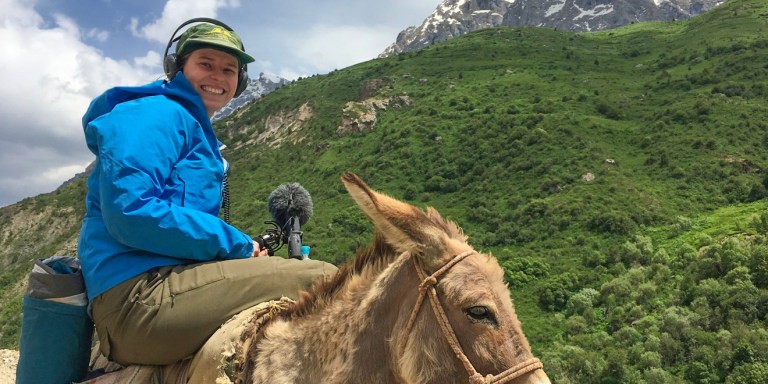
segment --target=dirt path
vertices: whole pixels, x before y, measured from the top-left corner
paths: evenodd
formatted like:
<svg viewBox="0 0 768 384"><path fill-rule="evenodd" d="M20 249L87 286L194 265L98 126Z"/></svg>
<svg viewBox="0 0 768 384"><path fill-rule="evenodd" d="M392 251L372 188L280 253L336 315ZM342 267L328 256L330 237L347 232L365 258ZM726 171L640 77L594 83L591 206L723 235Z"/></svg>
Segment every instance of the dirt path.
<svg viewBox="0 0 768 384"><path fill-rule="evenodd" d="M16 371L19 355L19 351L0 349L0 384L15 384Z"/></svg>

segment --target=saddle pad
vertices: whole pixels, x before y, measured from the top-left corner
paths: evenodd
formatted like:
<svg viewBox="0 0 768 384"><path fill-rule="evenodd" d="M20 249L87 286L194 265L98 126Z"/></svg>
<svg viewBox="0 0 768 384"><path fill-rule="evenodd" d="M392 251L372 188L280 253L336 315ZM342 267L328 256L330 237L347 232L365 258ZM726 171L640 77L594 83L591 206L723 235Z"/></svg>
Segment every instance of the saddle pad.
<svg viewBox="0 0 768 384"><path fill-rule="evenodd" d="M189 371L188 384L239 384L244 382L245 373L243 369L247 352L255 335L263 324L293 304L293 300L284 297L279 300L261 303L236 315L225 323L204 345L193 358Z"/></svg>
<svg viewBox="0 0 768 384"><path fill-rule="evenodd" d="M285 297L278 300L261 303L234 316L221 326L206 342L193 358L189 358L173 364L164 366L149 366L135 365L123 367L116 363L108 361L99 351L98 344L94 345L91 361L91 370L103 370L108 373L76 384L229 384L242 383L244 374L242 368L253 336L263 324L293 303L291 299Z"/></svg>

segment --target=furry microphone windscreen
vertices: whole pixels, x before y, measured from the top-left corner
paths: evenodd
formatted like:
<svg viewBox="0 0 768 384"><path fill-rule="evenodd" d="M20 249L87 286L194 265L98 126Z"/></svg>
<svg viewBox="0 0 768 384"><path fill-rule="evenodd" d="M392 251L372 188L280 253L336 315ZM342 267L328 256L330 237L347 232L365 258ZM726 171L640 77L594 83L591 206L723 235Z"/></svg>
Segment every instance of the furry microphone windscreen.
<svg viewBox="0 0 768 384"><path fill-rule="evenodd" d="M270 195L268 199L268 209L275 222L282 228L289 221L292 216L298 217L300 225L304 226L313 213L312 200L310 195L298 182L283 184L276 188Z"/></svg>

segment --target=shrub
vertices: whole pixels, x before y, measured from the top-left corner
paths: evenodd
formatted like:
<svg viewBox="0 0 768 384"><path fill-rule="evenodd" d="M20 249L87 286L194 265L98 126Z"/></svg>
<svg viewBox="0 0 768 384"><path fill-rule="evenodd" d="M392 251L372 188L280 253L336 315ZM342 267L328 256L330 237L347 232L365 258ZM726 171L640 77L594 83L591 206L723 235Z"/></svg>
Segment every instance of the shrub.
<svg viewBox="0 0 768 384"><path fill-rule="evenodd" d="M651 258L651 262L654 264L657 264L668 265L672 259L666 250L662 248L655 252Z"/></svg>
<svg viewBox="0 0 768 384"><path fill-rule="evenodd" d="M600 291L602 300L608 304L622 303L631 295L633 288L629 281L623 276L602 284Z"/></svg>
<svg viewBox="0 0 768 384"><path fill-rule="evenodd" d="M758 363L748 364L737 366L726 379L726 384L768 384L768 363L762 362Z"/></svg>
<svg viewBox="0 0 768 384"><path fill-rule="evenodd" d="M566 321L566 329L570 335L577 335L581 334L586 333L589 327L587 320L583 317L578 315L570 316Z"/></svg>
<svg viewBox="0 0 768 384"><path fill-rule="evenodd" d="M762 212L759 217L754 217L751 223L752 226L758 233L763 234L768 233L768 212Z"/></svg>
<svg viewBox="0 0 768 384"><path fill-rule="evenodd" d="M578 277L572 273L566 272L551 279L542 285L538 292L539 300L539 304L541 308L552 311L559 311L563 309L571 295L579 285Z"/></svg>
<svg viewBox="0 0 768 384"><path fill-rule="evenodd" d="M637 227L636 223L630 218L624 214L617 212L605 212L591 218L586 225L587 229L596 232L624 235L633 233Z"/></svg>
<svg viewBox="0 0 768 384"><path fill-rule="evenodd" d="M650 238L646 236L636 235L634 241L626 241L620 249L620 260L625 263L625 265L630 266L636 263L643 265L647 265L652 258L654 249Z"/></svg>
<svg viewBox="0 0 768 384"><path fill-rule="evenodd" d="M713 94L719 93L724 95L728 97L741 96L745 94L745 89L743 85L739 84L731 83L732 84L727 84L723 86L717 86L712 89Z"/></svg>
<svg viewBox="0 0 768 384"><path fill-rule="evenodd" d="M768 246L762 245L760 246L754 246L750 253L749 267L753 282L755 286L764 289L768 289Z"/></svg>
<svg viewBox="0 0 768 384"><path fill-rule="evenodd" d="M593 316L593 307L598 301L600 297L600 292L591 288L584 288L569 298L566 307L566 313L573 314L577 314L589 319Z"/></svg>
<svg viewBox="0 0 768 384"><path fill-rule="evenodd" d="M596 108L597 112L610 119L614 120L618 120L622 118L620 111L616 108L609 104L603 101L597 102Z"/></svg>
<svg viewBox="0 0 768 384"><path fill-rule="evenodd" d="M542 261L528 258L518 258L501 263L505 273L505 280L510 284L516 286L522 286L534 280L548 276L550 272L550 268L548 264Z"/></svg>
<svg viewBox="0 0 768 384"><path fill-rule="evenodd" d="M685 232L691 229L693 225L693 223L691 219L687 217L683 216L677 216L676 219L674 226L674 231L677 235L678 234Z"/></svg>
<svg viewBox="0 0 768 384"><path fill-rule="evenodd" d="M639 369L645 370L655 368L661 368L661 357L659 353L651 351L646 351L641 354L640 359L637 363Z"/></svg>
<svg viewBox="0 0 768 384"><path fill-rule="evenodd" d="M424 190L427 192L440 192L443 186L446 181L442 176L436 175L426 181L424 185Z"/></svg>
<svg viewBox="0 0 768 384"><path fill-rule="evenodd" d="M718 381L717 377L705 363L697 361L694 361L687 366L685 372L685 378L690 381L694 383L705 383L716 382Z"/></svg>

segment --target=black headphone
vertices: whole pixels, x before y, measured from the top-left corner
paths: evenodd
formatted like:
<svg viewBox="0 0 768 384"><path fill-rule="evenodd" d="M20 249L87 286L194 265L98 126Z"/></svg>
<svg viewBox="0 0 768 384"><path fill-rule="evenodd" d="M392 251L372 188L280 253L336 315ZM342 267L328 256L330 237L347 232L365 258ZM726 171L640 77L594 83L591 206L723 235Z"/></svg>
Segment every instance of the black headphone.
<svg viewBox="0 0 768 384"><path fill-rule="evenodd" d="M179 59L175 53L168 53L173 43L178 41L181 36L176 37L176 35L183 27L192 23L205 22L220 26L230 31L235 32L232 28L222 22L211 18L200 17L191 19L181 24L172 34L164 53L163 65L164 71L170 82L181 69L179 66L178 59ZM247 65L243 64L239 69L238 74L238 81L234 96L237 97L246 89L248 82ZM245 53L245 49L241 42L241 48Z"/></svg>

